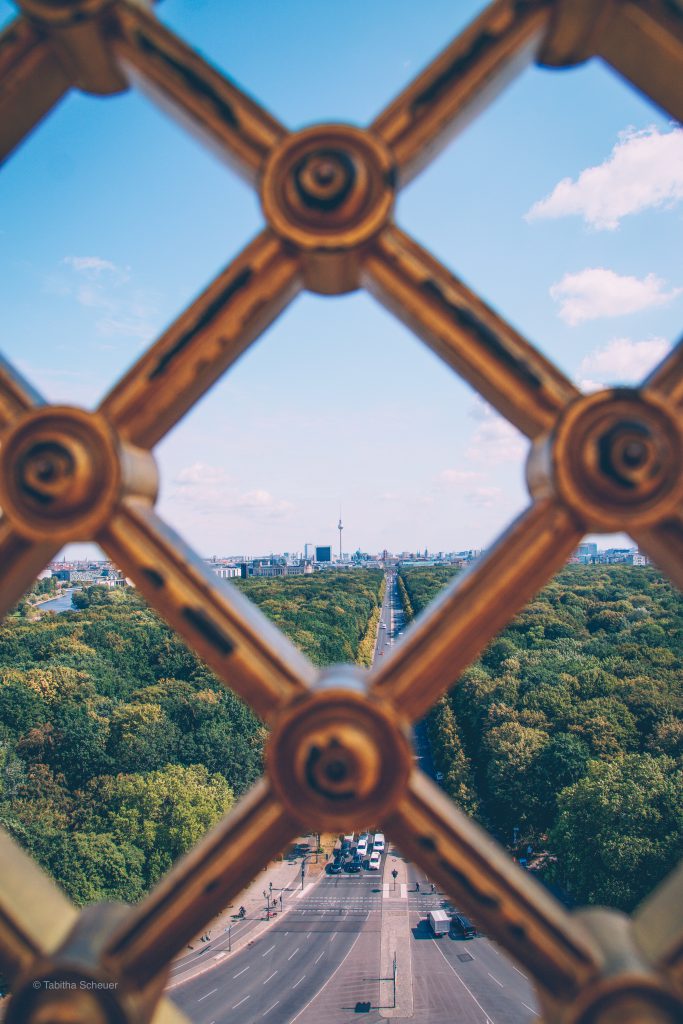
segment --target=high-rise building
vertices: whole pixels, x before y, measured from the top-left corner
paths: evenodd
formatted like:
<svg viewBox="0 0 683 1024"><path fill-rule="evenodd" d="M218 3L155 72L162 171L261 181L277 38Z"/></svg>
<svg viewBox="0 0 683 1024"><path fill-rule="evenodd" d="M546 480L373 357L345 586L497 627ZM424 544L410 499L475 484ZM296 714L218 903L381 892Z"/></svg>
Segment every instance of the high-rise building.
<svg viewBox="0 0 683 1024"><path fill-rule="evenodd" d="M306 542L304 546L304 560L313 560L315 556L315 546L311 543Z"/></svg>
<svg viewBox="0 0 683 1024"><path fill-rule="evenodd" d="M316 546L315 551L315 561L320 562L331 562L331 546Z"/></svg>

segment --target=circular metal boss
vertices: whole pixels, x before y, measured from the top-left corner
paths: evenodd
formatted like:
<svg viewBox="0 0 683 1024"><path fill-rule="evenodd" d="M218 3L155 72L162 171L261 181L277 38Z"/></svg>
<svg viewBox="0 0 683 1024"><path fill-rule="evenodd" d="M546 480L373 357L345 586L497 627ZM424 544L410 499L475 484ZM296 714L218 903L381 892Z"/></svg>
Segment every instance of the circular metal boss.
<svg viewBox="0 0 683 1024"><path fill-rule="evenodd" d="M392 808L405 786L412 761L410 744L398 720L386 706L330 681L331 685L323 691L318 690L286 710L270 735L266 753L266 762L273 785L290 814L302 822L315 821L317 827L336 829L377 821Z"/></svg>
<svg viewBox="0 0 683 1024"><path fill-rule="evenodd" d="M312 290L328 293L344 292L358 287L358 252L361 246L375 236L388 221L395 197L395 172L393 158L381 141L368 133L352 126L331 124L312 127L287 136L271 155L266 165L261 187L261 199L266 218L279 235L301 251L307 286Z"/></svg>
<svg viewBox="0 0 683 1024"><path fill-rule="evenodd" d="M32 409L22 417L6 435L0 454L0 505L18 532L35 540L62 534L68 539L89 539L108 517L119 490L121 478L120 462L115 438L105 419L97 414L71 407L47 406Z"/></svg>
<svg viewBox="0 0 683 1024"><path fill-rule="evenodd" d="M673 512L683 499L683 432L675 416L657 396L628 389L614 389L585 396L573 403L562 416L551 442L552 474L556 490L562 499L575 509L586 526L608 530L652 525Z"/></svg>

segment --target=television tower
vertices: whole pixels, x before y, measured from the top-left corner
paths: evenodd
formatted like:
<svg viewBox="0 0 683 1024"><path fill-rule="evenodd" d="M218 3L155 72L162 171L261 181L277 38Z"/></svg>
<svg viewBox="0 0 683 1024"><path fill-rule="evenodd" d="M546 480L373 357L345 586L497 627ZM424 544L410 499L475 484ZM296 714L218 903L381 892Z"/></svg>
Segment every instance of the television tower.
<svg viewBox="0 0 683 1024"><path fill-rule="evenodd" d="M341 513L341 507L340 509L340 515L338 524L339 536L339 560L342 561L342 533L343 527Z"/></svg>

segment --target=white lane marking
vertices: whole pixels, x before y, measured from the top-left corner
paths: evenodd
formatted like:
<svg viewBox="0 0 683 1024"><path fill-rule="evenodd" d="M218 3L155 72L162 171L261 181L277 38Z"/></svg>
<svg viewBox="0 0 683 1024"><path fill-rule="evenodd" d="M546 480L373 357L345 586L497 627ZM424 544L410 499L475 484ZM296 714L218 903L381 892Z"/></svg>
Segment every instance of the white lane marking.
<svg viewBox="0 0 683 1024"><path fill-rule="evenodd" d="M389 896L389 884L387 883L383 883L383 898L388 900Z"/></svg>
<svg viewBox="0 0 683 1024"><path fill-rule="evenodd" d="M299 1012L290 1020L289 1024L293 1024L308 1008L312 1003L321 993L340 969L343 965L351 953L356 943L360 937L361 932L359 933L342 960L332 974L327 979L319 990Z"/></svg>
<svg viewBox="0 0 683 1024"><path fill-rule="evenodd" d="M278 1005L280 1001L278 1000L268 1009L264 1012L263 1016L265 1016L269 1013Z"/></svg>
<svg viewBox="0 0 683 1024"><path fill-rule="evenodd" d="M309 931L306 936L306 938L310 938L310 935L313 933Z"/></svg>
<svg viewBox="0 0 683 1024"><path fill-rule="evenodd" d="M278 970L275 970L263 983L264 985L268 983L278 972Z"/></svg>
<svg viewBox="0 0 683 1024"><path fill-rule="evenodd" d="M269 953L275 948L275 944L274 944L267 950L262 954L262 957L264 957Z"/></svg>
<svg viewBox="0 0 683 1024"><path fill-rule="evenodd" d="M329 941L332 942L336 937L336 933L333 933Z"/></svg>
<svg viewBox="0 0 683 1024"><path fill-rule="evenodd" d="M315 960L314 963L315 965L321 959L324 954L324 950L323 952L321 952Z"/></svg>
<svg viewBox="0 0 683 1024"><path fill-rule="evenodd" d="M407 883L401 883L401 899L407 899Z"/></svg>
<svg viewBox="0 0 683 1024"><path fill-rule="evenodd" d="M239 1002L232 1007L233 1010L237 1008L245 1002L250 998L250 995L248 995L245 997Z"/></svg>
<svg viewBox="0 0 683 1024"><path fill-rule="evenodd" d="M292 986L292 989L295 989L304 979L305 981L305 974L301 979Z"/></svg>
<svg viewBox="0 0 683 1024"><path fill-rule="evenodd" d="M221 952L217 954L213 957L214 962L215 961L219 961L226 957L228 953L224 952Z"/></svg>
<svg viewBox="0 0 683 1024"><path fill-rule="evenodd" d="M287 958L289 960L288 961L292 959L295 954L299 952L300 947L297 947L291 955Z"/></svg>
<svg viewBox="0 0 683 1024"><path fill-rule="evenodd" d="M437 950L463 987L464 987L473 1000L485 1016L486 1020L486 1024L494 1024L493 1020L487 1013L483 1007L463 980L445 955L435 940L432 940Z"/></svg>
<svg viewBox="0 0 683 1024"><path fill-rule="evenodd" d="M497 984L501 987L505 986L489 972L487 972L488 976Z"/></svg>
<svg viewBox="0 0 683 1024"><path fill-rule="evenodd" d="M207 998L211 995L218 991L217 987L201 997L199 997L197 1001L202 1001Z"/></svg>
<svg viewBox="0 0 683 1024"><path fill-rule="evenodd" d="M240 976L244 973L249 969L250 969L250 964L233 976L234 980Z"/></svg>
<svg viewBox="0 0 683 1024"><path fill-rule="evenodd" d="M522 1002L522 1005L535 1015L538 1016L538 1013L532 1008L526 1004L527 1003Z"/></svg>
<svg viewBox="0 0 683 1024"><path fill-rule="evenodd" d="M514 964L510 964L515 971L521 976L527 980L528 980L528 976L518 969Z"/></svg>

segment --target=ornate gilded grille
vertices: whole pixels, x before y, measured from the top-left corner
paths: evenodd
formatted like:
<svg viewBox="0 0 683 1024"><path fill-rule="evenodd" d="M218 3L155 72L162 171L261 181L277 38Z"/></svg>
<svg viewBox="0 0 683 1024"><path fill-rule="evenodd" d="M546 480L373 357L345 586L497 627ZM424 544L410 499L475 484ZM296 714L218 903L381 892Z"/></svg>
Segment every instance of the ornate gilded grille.
<svg viewBox="0 0 683 1024"><path fill-rule="evenodd" d="M598 54L677 119L683 112L683 6L679 0L496 0L365 130L329 123L291 133L155 19L142 0L19 0L22 13L0 36L0 147L5 157L70 87L102 95L139 85L198 133L259 191L267 226L119 381L95 412L48 404L7 364L0 366L0 562L3 574L2 613L11 608L64 542L93 539L101 545L170 624L270 726L265 776L222 822L136 907L91 906L79 914L7 835L0 836L0 968L12 981L11 1022L165 1022L185 1019L161 994L171 957L303 827L343 829L358 820L382 822L392 838L534 976L546 1021L673 1022L683 1015L683 873L679 870L639 907L633 918L602 908L569 914L413 766L408 731L476 655L563 563L585 531L627 530L679 585L683 585L683 348L681 344L638 388L606 390L587 396L391 219L396 192L424 167L472 115L529 62L565 67ZM243 596L218 581L153 512L158 480L151 449L303 288L335 294L366 287L532 441L527 474L532 503L478 565L446 591L379 670L335 667L318 672ZM33 991L33 979L89 979L116 984L96 991Z"/></svg>

